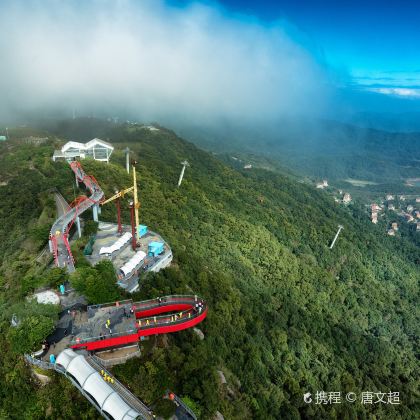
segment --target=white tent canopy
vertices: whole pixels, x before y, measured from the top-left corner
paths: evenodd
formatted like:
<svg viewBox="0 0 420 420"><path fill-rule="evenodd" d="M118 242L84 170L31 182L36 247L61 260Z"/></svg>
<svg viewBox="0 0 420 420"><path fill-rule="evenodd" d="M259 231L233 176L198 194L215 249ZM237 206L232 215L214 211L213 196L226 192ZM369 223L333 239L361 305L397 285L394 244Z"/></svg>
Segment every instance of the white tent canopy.
<svg viewBox="0 0 420 420"><path fill-rule="evenodd" d="M128 232L126 232L115 242L110 246L100 248L99 254L111 254L116 251L120 249L132 238L132 234Z"/></svg>
<svg viewBox="0 0 420 420"><path fill-rule="evenodd" d="M123 273L125 276L132 272L140 263L146 256L146 253L142 251L138 251L128 262L123 265L120 269Z"/></svg>
<svg viewBox="0 0 420 420"><path fill-rule="evenodd" d="M82 389L94 399L100 409L110 415L114 420L134 420L141 414L128 405L121 397L101 376L86 360L83 355L75 353L72 349L66 349L58 355L56 361L57 365L61 365L66 371L66 373L71 375L79 384Z"/></svg>

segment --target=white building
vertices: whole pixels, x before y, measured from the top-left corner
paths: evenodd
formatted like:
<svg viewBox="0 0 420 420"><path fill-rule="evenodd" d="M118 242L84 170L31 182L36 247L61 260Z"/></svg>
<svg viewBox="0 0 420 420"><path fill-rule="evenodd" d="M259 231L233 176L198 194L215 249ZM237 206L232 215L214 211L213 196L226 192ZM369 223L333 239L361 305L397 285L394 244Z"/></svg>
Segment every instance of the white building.
<svg viewBox="0 0 420 420"><path fill-rule="evenodd" d="M345 193L343 199L343 203L348 204L346 203L350 203L352 199L351 200L351 195L349 193Z"/></svg>
<svg viewBox="0 0 420 420"><path fill-rule="evenodd" d="M65 159L69 161L73 160L76 158L84 159L87 158L92 158L99 161L105 161L108 163L111 155L114 149L114 147L109 143L97 138L95 138L86 143L82 143L73 141L68 142L59 150L54 151L53 157L53 161L56 161L58 159Z"/></svg>

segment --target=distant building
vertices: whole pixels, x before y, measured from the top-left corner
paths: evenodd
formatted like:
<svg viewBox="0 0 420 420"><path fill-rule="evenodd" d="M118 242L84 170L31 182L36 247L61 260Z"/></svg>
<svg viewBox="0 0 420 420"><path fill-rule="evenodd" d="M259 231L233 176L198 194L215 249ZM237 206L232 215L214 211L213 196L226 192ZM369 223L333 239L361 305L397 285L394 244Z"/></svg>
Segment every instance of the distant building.
<svg viewBox="0 0 420 420"><path fill-rule="evenodd" d="M387 232L389 236L395 236L395 231L393 229L389 229Z"/></svg>
<svg viewBox="0 0 420 420"><path fill-rule="evenodd" d="M405 219L406 217L407 222L412 222L414 219L412 215L410 214L405 214Z"/></svg>
<svg viewBox="0 0 420 420"><path fill-rule="evenodd" d="M420 219L420 211L416 210L414 214L415 217L419 219Z"/></svg>
<svg viewBox="0 0 420 420"><path fill-rule="evenodd" d="M372 213L371 218L372 223L377 224L378 222L378 217L377 213L373 212L375 213Z"/></svg>
<svg viewBox="0 0 420 420"><path fill-rule="evenodd" d="M0 137L0 141L6 141L7 140L6 136L2 135Z"/></svg>
<svg viewBox="0 0 420 420"><path fill-rule="evenodd" d="M416 230L419 231L420 231L420 222L417 222Z"/></svg>
<svg viewBox="0 0 420 420"><path fill-rule="evenodd" d="M395 210L395 206L393 204L389 204L388 206L388 210L390 210L394 211Z"/></svg>
<svg viewBox="0 0 420 420"><path fill-rule="evenodd" d="M371 210L372 212L376 212L380 210L381 209L379 205L375 203L372 203L371 206Z"/></svg>
<svg viewBox="0 0 420 420"><path fill-rule="evenodd" d="M394 223L391 223L391 226L394 231L397 231L398 229L398 224L396 222L392 222Z"/></svg>
<svg viewBox="0 0 420 420"><path fill-rule="evenodd" d="M252 167L252 165L250 164L246 164L248 165L244 165L244 169L251 169Z"/></svg>
<svg viewBox="0 0 420 420"><path fill-rule="evenodd" d="M408 205L407 208L407 212L412 212L414 210L414 206L410 205Z"/></svg>
<svg viewBox="0 0 420 420"><path fill-rule="evenodd" d="M399 198L400 201L405 201L406 199L404 195L400 195Z"/></svg>
<svg viewBox="0 0 420 420"><path fill-rule="evenodd" d="M346 203L350 203L352 199L350 194L349 193L345 193L343 197L343 203L348 204Z"/></svg>
<svg viewBox="0 0 420 420"><path fill-rule="evenodd" d="M144 126L141 128L147 129L151 131L159 131L160 129L156 127L155 127L152 125L146 125L148 126Z"/></svg>
<svg viewBox="0 0 420 420"><path fill-rule="evenodd" d="M104 161L109 162L109 159L114 149L114 147L109 143L97 138L95 138L86 143L81 143L72 141L68 142L59 150L55 150L52 158L54 162L58 159L64 159L68 161L74 160L75 158L79 158L83 159L88 158L92 158L98 161Z"/></svg>
<svg viewBox="0 0 420 420"><path fill-rule="evenodd" d="M420 203L420 197L417 197L415 201L417 202L415 203Z"/></svg>
<svg viewBox="0 0 420 420"><path fill-rule="evenodd" d="M40 137L30 136L23 139L23 140L26 144L30 144L39 145L44 143L48 141L48 137Z"/></svg>
<svg viewBox="0 0 420 420"><path fill-rule="evenodd" d="M319 189L323 189L328 187L328 181L325 179L321 182L316 183L316 188Z"/></svg>
<svg viewBox="0 0 420 420"><path fill-rule="evenodd" d="M387 195L386 196L386 200L389 201L394 200L394 196L390 194L389 194Z"/></svg>

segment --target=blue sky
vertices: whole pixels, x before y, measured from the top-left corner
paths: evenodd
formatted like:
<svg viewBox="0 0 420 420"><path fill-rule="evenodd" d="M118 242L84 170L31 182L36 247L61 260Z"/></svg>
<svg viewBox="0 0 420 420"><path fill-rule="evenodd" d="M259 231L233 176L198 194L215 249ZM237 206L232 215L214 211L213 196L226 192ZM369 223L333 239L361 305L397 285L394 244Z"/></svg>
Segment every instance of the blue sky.
<svg viewBox="0 0 420 420"><path fill-rule="evenodd" d="M291 0L265 1L243 0L221 0L217 2L224 7L226 13L231 13L253 16L268 25L280 21L286 26L295 38L334 71L343 76L347 86L351 88L410 99L420 98L420 2L416 1L338 0ZM179 4L186 2L174 1ZM206 1L211 4L216 2Z"/></svg>
<svg viewBox="0 0 420 420"><path fill-rule="evenodd" d="M282 1L223 0L219 2L227 7L240 12L253 14L268 22L284 19L295 25L315 44L324 51L328 63L339 68L344 67L352 74L359 76L374 77L376 73L382 79L386 76L397 81L409 74L418 81L420 69L420 1L392 1L388 0L378 1L367 0L339 1L296 0Z"/></svg>

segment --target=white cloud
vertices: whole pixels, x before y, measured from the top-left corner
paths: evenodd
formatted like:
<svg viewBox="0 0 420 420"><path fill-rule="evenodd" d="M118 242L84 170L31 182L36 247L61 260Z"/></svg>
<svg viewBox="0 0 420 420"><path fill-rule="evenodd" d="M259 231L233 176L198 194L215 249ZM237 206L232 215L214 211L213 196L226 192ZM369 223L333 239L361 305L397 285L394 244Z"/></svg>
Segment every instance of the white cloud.
<svg viewBox="0 0 420 420"><path fill-rule="evenodd" d="M368 90L372 92L378 93L386 95L390 95L408 98L420 98L420 88L410 88L390 87L382 87L378 88L369 88Z"/></svg>
<svg viewBox="0 0 420 420"><path fill-rule="evenodd" d="M163 2L146 0L140 2L130 1L22 1L0 1L0 25L2 33L0 40L0 89L2 96L0 107L20 111L41 107L74 106L86 112L101 108L119 108L153 120L167 116L253 118L274 118L279 115L299 113L321 113L326 102L327 82L323 69L306 49L292 40L280 24L265 25L254 19L230 15L216 6L206 6L195 3L183 9L172 7Z"/></svg>

